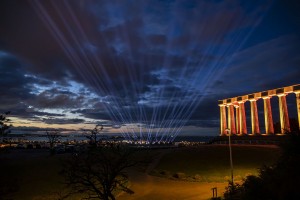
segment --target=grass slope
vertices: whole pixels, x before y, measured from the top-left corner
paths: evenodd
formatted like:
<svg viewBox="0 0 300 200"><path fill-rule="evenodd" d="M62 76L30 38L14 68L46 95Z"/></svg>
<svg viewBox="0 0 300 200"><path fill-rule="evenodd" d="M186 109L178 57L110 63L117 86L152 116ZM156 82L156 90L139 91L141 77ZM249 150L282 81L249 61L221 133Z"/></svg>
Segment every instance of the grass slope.
<svg viewBox="0 0 300 200"><path fill-rule="evenodd" d="M11 199L18 200L42 200L59 199L59 193L66 194L63 183L63 178L58 174L61 169L61 164L60 160L68 155L60 155L50 156L48 151L42 150L13 150L9 153L4 153L0 154L0 180L5 184L9 182L15 186L19 185L18 191L11 196ZM161 149L159 150L139 151L137 157L148 157L149 154L157 158L161 155L153 167L151 174L156 176L173 177L173 174L180 172L178 180L188 180L204 182L223 182L230 177L229 162L229 153L228 146L224 145L205 145L195 148ZM264 164L271 164L277 159L280 153L279 148L258 146L233 146L233 156L234 174L236 179L240 179L244 177L248 174L257 174L257 168ZM80 199L80 196L74 196L68 200L75 199ZM163 176L161 173L162 171L166 172ZM143 170L147 169L146 165Z"/></svg>
<svg viewBox="0 0 300 200"><path fill-rule="evenodd" d="M203 181L207 182L214 181L220 182L228 180L230 175L229 150L228 145L209 145L205 146L201 146L196 148L185 148L175 149L164 156L151 174L156 175L170 177L177 173L183 176L185 175L187 180ZM250 174L257 174L257 168L258 168L265 164L268 165L274 163L280 154L280 149L276 147L260 146L239 146L233 145L232 149L234 172L235 180L240 180Z"/></svg>

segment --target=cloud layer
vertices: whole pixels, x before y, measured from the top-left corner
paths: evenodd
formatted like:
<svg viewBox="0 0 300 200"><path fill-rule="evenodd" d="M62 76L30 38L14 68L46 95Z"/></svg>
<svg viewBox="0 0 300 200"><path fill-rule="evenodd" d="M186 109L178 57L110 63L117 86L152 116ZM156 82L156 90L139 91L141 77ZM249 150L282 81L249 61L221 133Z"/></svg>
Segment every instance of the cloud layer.
<svg viewBox="0 0 300 200"><path fill-rule="evenodd" d="M199 127L215 127L217 132L219 114L216 100L298 83L300 58L300 41L297 29L289 29L285 32L261 39L260 26L274 22L264 20L270 11L284 17L286 13L280 13L270 0L257 3L245 1L144 1L132 3L125 1L22 1L1 1L0 24L3 28L0 32L0 111L11 110L16 117L46 124L87 124L108 121L112 124L127 124L141 123L148 127L152 124L156 127L177 127L178 130L187 125Z"/></svg>

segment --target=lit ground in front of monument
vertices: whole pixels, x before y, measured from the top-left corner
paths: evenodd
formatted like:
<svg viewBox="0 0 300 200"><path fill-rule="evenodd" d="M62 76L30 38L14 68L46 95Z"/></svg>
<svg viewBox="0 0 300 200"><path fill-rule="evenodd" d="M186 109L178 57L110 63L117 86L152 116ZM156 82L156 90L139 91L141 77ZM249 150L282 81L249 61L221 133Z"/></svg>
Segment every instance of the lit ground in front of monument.
<svg viewBox="0 0 300 200"><path fill-rule="evenodd" d="M164 177L168 177L174 180L173 176L177 173L184 173L184 179L189 181L212 182L223 182L228 180L230 175L229 152L228 145L204 145L194 148L190 148L176 149L164 156L152 173ZM239 181L246 176L250 174L257 174L257 168L261 167L263 164L270 165L277 159L280 151L278 147L271 145L267 146L259 145L232 145L234 173L235 180Z"/></svg>
<svg viewBox="0 0 300 200"><path fill-rule="evenodd" d="M203 145L198 147L190 148L164 149L146 151L144 150L139 152L140 156L148 154L154 155L154 165L146 167L150 175L148 175L141 170L131 170L129 174L130 178L130 187L135 192L133 195L125 194L119 194L118 199L128 200L129 199L169 199L207 199L211 197L211 187L218 187L218 194L221 195L227 183L226 179L230 176L229 165L228 145ZM1 155L0 160L5 161L0 167L1 171L7 172L2 175L1 179L17 180L20 186L19 191L12 196L12 199L20 199L24 200L28 199L54 199L65 192L62 182L63 180L58 173L61 169L60 163L60 159L69 155L58 155L50 157L48 151L24 150L17 150L5 155ZM239 146L233 145L233 159L235 177L241 180L246 174L257 174L257 168L264 164L270 164L276 160L280 153L280 149L275 146L254 146L250 145ZM184 173L185 177L175 178L173 175L177 173ZM198 177L196 181L192 179L197 173ZM163 170L166 174L160 174ZM79 199L79 197L75 197L71 199Z"/></svg>

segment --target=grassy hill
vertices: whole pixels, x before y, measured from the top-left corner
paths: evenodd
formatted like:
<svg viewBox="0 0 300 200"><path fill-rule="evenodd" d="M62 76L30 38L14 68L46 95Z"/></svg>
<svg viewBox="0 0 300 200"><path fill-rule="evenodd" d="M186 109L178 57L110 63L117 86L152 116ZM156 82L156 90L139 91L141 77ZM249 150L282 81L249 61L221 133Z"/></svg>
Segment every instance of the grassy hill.
<svg viewBox="0 0 300 200"><path fill-rule="evenodd" d="M57 199L66 192L63 183L63 179L59 174L61 167L61 159L69 155L65 154L50 156L48 150L23 149L25 150L12 150L8 153L4 153L0 154L0 179L4 184L13 186L17 191L11 197L11 199L19 200L40 199ZM155 165L153 165L150 171L150 175L158 176L170 179L189 181L195 181L204 183L209 182L225 182L230 177L229 152L227 145L205 145L197 147L188 147L172 149L163 149L144 151L139 151L138 157L153 155ZM236 180L240 180L247 175L257 173L257 168L265 164L270 164L274 162L280 154L280 148L273 146L237 146L233 145L233 155L234 175ZM69 199L79 199L77 196Z"/></svg>
<svg viewBox="0 0 300 200"><path fill-rule="evenodd" d="M153 175L176 179L176 173L181 174L182 179L193 181L201 181L208 182L212 181L217 182L227 181L230 175L230 171L229 152L228 145L203 145L203 146L192 148L194 147L175 149L164 155L156 167L151 173ZM257 174L257 169L263 165L268 165L274 163L280 154L280 149L275 146L269 146L233 145L232 149L234 172L235 180L240 180L250 174Z"/></svg>

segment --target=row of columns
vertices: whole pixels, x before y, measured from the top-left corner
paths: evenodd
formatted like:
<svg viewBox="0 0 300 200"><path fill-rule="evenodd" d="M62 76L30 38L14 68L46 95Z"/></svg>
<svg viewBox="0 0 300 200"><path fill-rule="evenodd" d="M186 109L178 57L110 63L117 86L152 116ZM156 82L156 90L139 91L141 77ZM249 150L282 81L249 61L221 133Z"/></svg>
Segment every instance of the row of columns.
<svg viewBox="0 0 300 200"><path fill-rule="evenodd" d="M261 134L260 133L258 114L257 107L257 103L256 101L260 98L249 98L251 99L242 100L223 104L219 104L220 108L220 129L221 135L226 135L226 129L230 129L232 134L243 135L247 134L246 116L245 111L245 107L244 103L248 100L250 101L251 111L251 135ZM281 93L277 95L279 99L279 107L280 117L281 133L283 134L290 131L290 127L289 120L286 98L287 93ZM266 134L270 135L274 134L274 129L272 113L271 104L270 99L271 101L272 96L259 97L263 98L264 106L264 118ZM300 91L298 91L293 93L297 94L296 95L297 109L299 125L300 125ZM226 107L227 109L227 117L226 114Z"/></svg>

